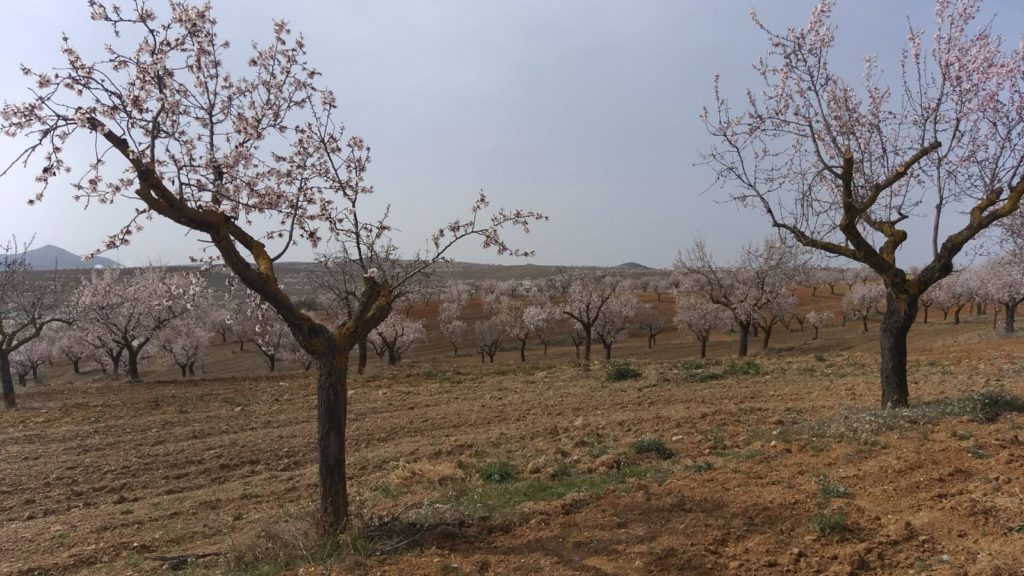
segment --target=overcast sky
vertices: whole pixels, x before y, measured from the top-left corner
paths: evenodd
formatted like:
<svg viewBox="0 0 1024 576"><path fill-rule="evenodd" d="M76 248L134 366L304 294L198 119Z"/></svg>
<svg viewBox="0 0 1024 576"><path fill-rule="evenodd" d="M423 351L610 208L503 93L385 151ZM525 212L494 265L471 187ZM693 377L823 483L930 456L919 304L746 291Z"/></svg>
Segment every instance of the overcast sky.
<svg viewBox="0 0 1024 576"><path fill-rule="evenodd" d="M664 268L699 235L724 259L769 232L761 215L723 202L726 192L713 187L710 169L696 164L709 141L697 114L710 103L712 75L721 73L725 93L739 99L747 86L756 86L750 64L765 51L766 41L748 17L752 5L768 25L777 29L805 23L813 2L802 0L773 1L669 0L406 1L294 0L287 2L212 0L222 33L239 53L253 40L266 41L272 18L283 17L306 36L311 61L323 71L325 83L337 92L342 115L351 133L362 135L374 150L369 179L377 191L377 203L390 202L400 246L411 251L425 246L431 230L463 212L482 188L497 205L541 210L552 218L515 243L536 251L538 264L615 265L629 260ZM21 101L27 94L19 63L41 68L58 63L58 46L62 31L86 54L97 54L109 29L89 20L85 0L0 0L5 8L0 24L0 100ZM34 188L29 174L0 179L0 236L36 237L36 245L55 244L82 253L93 249L118 225L130 203L84 211L57 188L37 208L24 205ZM908 16L921 28L929 25L933 4L924 1L846 0L839 3L839 66L858 76L864 53L877 52L893 78ZM182 262L197 249L196 238L171 225L153 222L129 247L108 255L127 264ZM1014 39L1024 26L1024 3L1007 0L985 6L997 30ZM902 255L905 261L922 261L929 254L925 222L911 222L911 245ZM481 262L505 262L473 245L458 249L458 259ZM19 148L10 139L1 138L0 157L6 164ZM292 259L310 259L310 250L295 250Z"/></svg>

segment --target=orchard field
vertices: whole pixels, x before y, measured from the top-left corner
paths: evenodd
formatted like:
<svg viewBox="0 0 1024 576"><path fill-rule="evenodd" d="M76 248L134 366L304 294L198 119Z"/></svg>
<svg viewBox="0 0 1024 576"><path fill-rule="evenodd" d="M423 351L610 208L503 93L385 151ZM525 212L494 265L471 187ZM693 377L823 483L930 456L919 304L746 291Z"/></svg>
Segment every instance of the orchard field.
<svg viewBox="0 0 1024 576"><path fill-rule="evenodd" d="M1020 574L1024 564L1024 413L1024 359L1020 337L993 332L990 318L964 313L961 325L935 318L911 332L912 409L905 411L878 411L877 321L862 335L859 322L825 327L818 341L795 324L775 332L769 352L735 358L736 335L720 330L711 340L707 362L696 361L696 343L669 327L651 350L636 332L613 349L617 364L579 362L563 338L546 355L531 341L524 364L514 343L505 343L491 365L470 349L456 358L436 330L437 302L412 306L408 316L425 319L428 338L392 368L373 358L365 375L353 377L350 392L349 472L354 514L349 534L325 544L313 535L311 516L316 492L315 381L299 365L286 362L270 374L259 352L216 340L196 378L180 381L176 368L150 361L141 382L113 381L91 366L76 377L60 362L18 392L19 410L0 412L0 541L0 574L166 574L179 567L189 574ZM799 290L801 306L838 310L846 286L833 295ZM673 297L642 293L639 300L671 310ZM609 379L613 367L624 377L629 366L642 373L633 379ZM482 314L478 300L469 300L466 317Z"/></svg>

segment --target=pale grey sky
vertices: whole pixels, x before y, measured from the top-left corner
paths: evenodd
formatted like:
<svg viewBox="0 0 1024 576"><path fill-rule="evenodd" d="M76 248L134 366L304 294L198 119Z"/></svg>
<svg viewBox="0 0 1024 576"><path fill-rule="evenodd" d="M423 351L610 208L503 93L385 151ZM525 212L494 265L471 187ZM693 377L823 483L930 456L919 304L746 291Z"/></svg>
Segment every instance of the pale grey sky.
<svg viewBox="0 0 1024 576"><path fill-rule="evenodd" d="M496 205L540 209L552 218L515 244L537 251L536 264L613 265L631 260L655 267L669 267L678 252L701 234L723 259L769 232L758 213L721 203L726 193L716 188L702 194L713 180L709 168L694 165L709 141L697 114L711 100L712 75L721 72L724 91L736 100L755 82L750 66L766 49L766 39L749 21L752 4L767 24L777 29L806 22L812 1L631 0L413 1L293 0L285 3L244 0L212 0L223 37L232 40L232 51L244 52L250 40L266 40L272 18L283 17L306 36L311 61L323 71L325 83L337 92L342 115L351 133L362 135L375 151L369 179L377 191L376 207L389 201L400 246L410 251L424 246L431 230L463 212L482 188ZM26 79L18 73L19 62L39 68L58 63L60 34L65 31L85 54L97 54L108 28L90 21L85 0L0 0L4 8L0 26L0 100L24 100ZM84 212L59 189L52 190L42 205L30 208L24 203L34 189L30 174L0 179L0 237L36 235L36 245L54 244L83 253L99 246L131 205L95 206ZM919 28L930 25L931 1L841 0L837 9L840 65L859 75L864 53L877 52L893 78L909 15ZM154 222L129 247L108 255L127 264L183 262L199 244L174 225ZM1014 39L1024 27L1024 3L1007 0L986 4L996 30ZM916 222L904 258L916 262L928 255L926 223ZM460 259L481 262L507 262L468 244L453 254ZM6 163L19 148L10 139L0 137L0 159ZM295 250L291 259L310 259L310 250Z"/></svg>

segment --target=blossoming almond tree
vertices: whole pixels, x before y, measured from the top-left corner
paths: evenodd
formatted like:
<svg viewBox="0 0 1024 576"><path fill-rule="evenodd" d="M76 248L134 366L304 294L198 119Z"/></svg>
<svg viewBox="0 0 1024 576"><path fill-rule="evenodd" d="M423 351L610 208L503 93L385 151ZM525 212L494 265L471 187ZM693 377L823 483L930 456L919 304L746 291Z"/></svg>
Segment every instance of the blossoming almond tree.
<svg viewBox="0 0 1024 576"><path fill-rule="evenodd" d="M28 345L40 337L48 326L55 324L68 324L71 315L62 306L63 294L58 279L34 275L25 257L30 244L20 245L14 238L0 247L0 381L5 409L16 408L16 401L12 367L14 356L21 348Z"/></svg>
<svg viewBox="0 0 1024 576"><path fill-rule="evenodd" d="M338 120L335 94L319 84L320 73L308 63L303 37L292 35L285 21L275 21L270 43L253 46L246 68L232 67L228 43L219 37L211 6L171 0L163 18L144 0L126 7L90 0L93 19L109 28L109 41L98 55L85 55L65 37L61 46L65 64L52 70L22 70L32 81L31 96L26 102L6 104L0 110L0 130L8 136L29 138L28 146L2 173L22 167L34 168L41 188L31 200L37 203L59 175L72 174L75 197L89 204L107 204L125 197L141 202L131 217L107 241L108 248L124 245L151 215L158 215L201 234L244 285L255 292L281 316L300 345L318 362L317 407L320 488L319 527L326 534L343 529L348 516L345 457L346 398L349 350L389 315L396 289L440 259L458 240L476 236L499 253L525 254L512 249L499 233L505 225L522 226L544 218L536 212L499 210L487 218L488 199L482 195L472 204L468 219L450 221L433 235L431 248L399 279L377 277L374 260L389 243L387 212L374 218L359 209L361 200L373 190L364 180L371 153L361 137L348 137ZM338 327L328 327L300 309L279 285L275 263L301 239L316 247L325 238L342 243L364 275L356 312ZM97 150L93 161L79 166L67 151L77 142ZM271 222L266 232L256 222Z"/></svg>
<svg viewBox="0 0 1024 576"><path fill-rule="evenodd" d="M702 298L680 295L676 300L676 313L674 317L674 322L679 329L689 332L699 342L699 358L703 360L706 356L708 342L713 331L728 327L734 318L730 310L723 306Z"/></svg>
<svg viewBox="0 0 1024 576"><path fill-rule="evenodd" d="M953 260L978 233L1017 210L1024 192L1024 46L1008 49L987 25L977 23L981 0L936 0L935 29L930 38L911 25L901 59L902 74L896 82L885 83L875 56L866 56L862 86L849 82L834 69L831 52L836 40L836 27L832 22L833 0L824 0L812 11L807 25L776 32L767 29L754 14L754 23L766 34L770 48L755 64L763 86L746 92L740 108L734 108L715 79L714 106L701 115L716 144L703 155L722 183L729 183L733 200L761 210L775 227L787 232L802 245L865 264L883 279L887 304L880 332L881 406L891 408L908 406L907 335L915 319L919 298L928 288L953 271ZM901 224L913 216L930 218L932 260L913 276L897 263L897 252L909 238ZM941 224L958 208L967 215L944 239L940 237Z"/></svg>
<svg viewBox="0 0 1024 576"><path fill-rule="evenodd" d="M202 291L202 282L196 274L171 273L162 268L149 267L134 271L123 271L119 269L107 269L95 272L81 284L73 297L77 326L91 334L90 339L111 345L127 354L128 375L133 380L140 380L139 364L143 353L156 336L174 320L188 313Z"/></svg>

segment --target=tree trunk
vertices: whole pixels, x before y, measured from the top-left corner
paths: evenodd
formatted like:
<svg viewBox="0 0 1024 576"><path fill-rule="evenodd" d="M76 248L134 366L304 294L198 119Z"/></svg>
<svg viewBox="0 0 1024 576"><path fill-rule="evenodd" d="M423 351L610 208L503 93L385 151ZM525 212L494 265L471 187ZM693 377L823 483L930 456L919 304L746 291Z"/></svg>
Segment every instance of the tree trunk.
<svg viewBox="0 0 1024 576"><path fill-rule="evenodd" d="M80 370L80 359L75 359L73 360L72 361L73 373L77 375L81 373Z"/></svg>
<svg viewBox="0 0 1024 576"><path fill-rule="evenodd" d="M772 330L773 329L769 327L765 327L761 329L763 333L762 344L762 351L767 351L769 346L769 342Z"/></svg>
<svg viewBox="0 0 1024 576"><path fill-rule="evenodd" d="M368 357L368 344L367 339L363 338L357 344L357 374L361 375L365 373ZM456 357L457 355L457 347L456 349Z"/></svg>
<svg viewBox="0 0 1024 576"><path fill-rule="evenodd" d="M526 362L525 351L527 343L526 340L521 340L520 343L520 354L521 362Z"/></svg>
<svg viewBox="0 0 1024 576"><path fill-rule="evenodd" d="M930 307L930 303L929 305L922 305L923 311L923 324L927 324L928 322L928 312Z"/></svg>
<svg viewBox="0 0 1024 576"><path fill-rule="evenodd" d="M954 322L953 320L954 325L959 325L961 322L960 315L961 317L961 311L964 306L963 305L956 307L956 308L954 312Z"/></svg>
<svg viewBox="0 0 1024 576"><path fill-rule="evenodd" d="M387 366L395 366L399 363L400 357L397 350L394 346L386 346L387 354Z"/></svg>
<svg viewBox="0 0 1024 576"><path fill-rule="evenodd" d="M589 327L585 327L584 334L584 362L590 362L591 356L591 349L592 341L591 328Z"/></svg>
<svg viewBox="0 0 1024 576"><path fill-rule="evenodd" d="M187 370L188 368L187 363L181 363L177 365L180 369L182 380L187 379Z"/></svg>
<svg viewBox="0 0 1024 576"><path fill-rule="evenodd" d="M191 361L188 365L188 375L194 377L196 376L195 369L195 361Z"/></svg>
<svg viewBox="0 0 1024 576"><path fill-rule="evenodd" d="M748 350L748 345L750 329L750 323L739 324L739 333L738 356L743 357L747 356Z"/></svg>
<svg viewBox="0 0 1024 576"><path fill-rule="evenodd" d="M16 398L13 378L11 372L9 357L5 352L0 352L0 382L2 382L2 392L4 404L6 409L12 409L16 408Z"/></svg>
<svg viewBox="0 0 1024 576"><path fill-rule="evenodd" d="M813 325L814 333L812 340L817 340L819 336L819 328L818 326L814 326Z"/></svg>
<svg viewBox="0 0 1024 576"><path fill-rule="evenodd" d="M269 364L269 371L274 372L276 368L276 354L265 354Z"/></svg>
<svg viewBox="0 0 1024 576"><path fill-rule="evenodd" d="M31 367L31 373L33 381L37 384L39 379L38 376L38 367L34 365L32 366Z"/></svg>
<svg viewBox="0 0 1024 576"><path fill-rule="evenodd" d="M887 307L880 326L881 378L881 386L882 392L881 405L885 409L902 408L909 406L909 393L907 377L907 336L915 320L918 304L917 297L893 292L891 288L887 290Z"/></svg>
<svg viewBox="0 0 1024 576"><path fill-rule="evenodd" d="M245 340L243 339L241 339L238 341L239 345L239 352L244 352L244 348Z"/></svg>
<svg viewBox="0 0 1024 576"><path fill-rule="evenodd" d="M318 358L320 371L317 382L317 413L319 461L320 500L318 520L320 534L327 536L340 533L345 527L348 514L348 500L346 478L346 430L348 350L341 350L336 343L326 339L323 355Z"/></svg>
<svg viewBox="0 0 1024 576"><path fill-rule="evenodd" d="M126 348L128 355L128 371L130 380L135 381L141 380L140 379L138 364L138 358L140 350L136 349L132 346Z"/></svg>
<svg viewBox="0 0 1024 576"><path fill-rule="evenodd" d="M999 314L999 308L994 308L994 312L992 320L992 328L994 331L997 327L997 325Z"/></svg>
<svg viewBox="0 0 1024 576"><path fill-rule="evenodd" d="M1012 305L1007 303L1008 304L1004 304L1004 332L1009 335L1015 331L1015 313L1016 305Z"/></svg>
<svg viewBox="0 0 1024 576"><path fill-rule="evenodd" d="M702 339L699 342L700 346L699 355L700 360L704 360L706 356L707 347L708 339Z"/></svg>
<svg viewBox="0 0 1024 576"><path fill-rule="evenodd" d="M605 360L610 362L611 358L611 354L613 343L613 342L609 343L603 343L603 345L605 353Z"/></svg>

